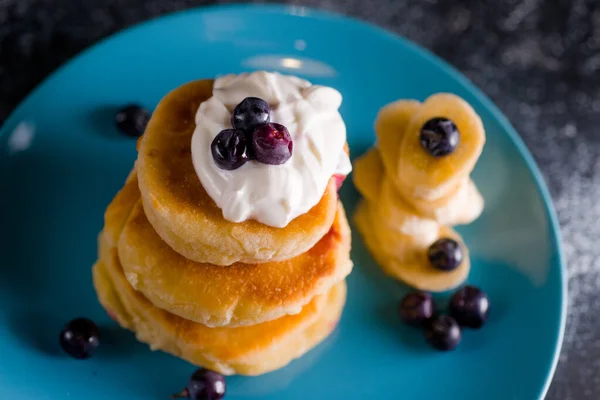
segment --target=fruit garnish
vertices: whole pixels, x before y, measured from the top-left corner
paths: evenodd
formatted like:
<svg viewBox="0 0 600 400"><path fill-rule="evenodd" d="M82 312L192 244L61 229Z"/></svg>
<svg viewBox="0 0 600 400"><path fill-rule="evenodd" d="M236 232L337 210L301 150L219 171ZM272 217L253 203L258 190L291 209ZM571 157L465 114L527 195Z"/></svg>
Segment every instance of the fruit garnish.
<svg viewBox="0 0 600 400"><path fill-rule="evenodd" d="M135 137L141 136L144 132L150 118L150 114L149 111L139 105L131 104L119 110L115 116L115 121L118 129L127 135Z"/></svg>
<svg viewBox="0 0 600 400"><path fill-rule="evenodd" d="M91 357L99 345L100 341L99 329L94 322L86 318L76 318L69 322L60 333L60 344L63 350L76 359L85 359Z"/></svg>
<svg viewBox="0 0 600 400"><path fill-rule="evenodd" d="M257 126L252 133L251 140L252 155L255 160L262 163L272 165L279 165L284 163L292 156L293 144L291 136L285 126L277 123L266 123Z"/></svg>
<svg viewBox="0 0 600 400"><path fill-rule="evenodd" d="M221 169L232 170L239 168L249 160L247 148L247 141L245 133L239 129L225 129L220 132L213 140L211 144L211 150L214 161Z"/></svg>
<svg viewBox="0 0 600 400"><path fill-rule="evenodd" d="M234 128L250 131L260 124L268 123L270 120L270 112L271 110L269 105L265 100L255 97L246 97L243 101L236 106L231 117L231 123Z"/></svg>
<svg viewBox="0 0 600 400"><path fill-rule="evenodd" d="M487 295L481 289L468 285L457 290L451 298L449 308L449 312L459 325L472 328L479 328L483 326L488 316L490 303Z"/></svg>
<svg viewBox="0 0 600 400"><path fill-rule="evenodd" d="M397 182L405 196L414 197L428 201L438 200L452 192L460 183L466 179L473 169L482 151L485 141L485 131L482 121L475 111L466 101L455 95L447 93L438 93L429 97L415 110L406 126L396 125L396 129L404 132L397 158ZM459 141L453 153L444 156L434 157L423 146L420 139L422 129L431 121L441 117L451 120L460 135Z"/></svg>
<svg viewBox="0 0 600 400"><path fill-rule="evenodd" d="M451 317L447 315L440 315L433 318L426 323L425 332L425 336L429 344L436 349L445 351L455 349L461 341L461 330L457 322Z"/></svg>
<svg viewBox="0 0 600 400"><path fill-rule="evenodd" d="M461 247L457 241L449 238L441 238L431 245L428 250L428 258L432 266L440 270L447 271L451 271L457 268L463 262L463 253Z"/></svg>
<svg viewBox="0 0 600 400"><path fill-rule="evenodd" d="M454 123L449 119L437 117L439 118L433 118L425 122L420 131L420 142L423 148L431 155L435 157L442 157L452 153L458 145L460 137L459 131Z"/></svg>
<svg viewBox="0 0 600 400"><path fill-rule="evenodd" d="M347 176L345 175L339 174L335 174L334 177L336 184L336 189L339 191L345 180Z"/></svg>
<svg viewBox="0 0 600 400"><path fill-rule="evenodd" d="M117 322L118 322L117 316L116 315L112 310L108 309L107 308L106 312L109 317L113 320Z"/></svg>
<svg viewBox="0 0 600 400"><path fill-rule="evenodd" d="M226 383L224 377L218 373L204 368L200 368L193 373L188 382L186 387L179 393L175 394L170 398L186 398L194 400L219 400L223 398L226 392Z"/></svg>
<svg viewBox="0 0 600 400"><path fill-rule="evenodd" d="M431 295L425 292L419 292L411 292L404 296L400 303L399 312L401 318L405 323L416 326L421 326L433 316L435 312L435 305Z"/></svg>

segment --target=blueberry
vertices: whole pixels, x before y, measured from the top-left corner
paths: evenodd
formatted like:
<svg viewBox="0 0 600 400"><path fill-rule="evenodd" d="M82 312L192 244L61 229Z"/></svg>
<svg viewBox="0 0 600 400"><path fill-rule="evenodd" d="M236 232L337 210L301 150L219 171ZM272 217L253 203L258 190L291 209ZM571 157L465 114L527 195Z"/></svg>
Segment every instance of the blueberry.
<svg viewBox="0 0 600 400"><path fill-rule="evenodd" d="M461 340L461 330L457 322L451 317L447 315L440 315L433 318L426 323L425 332L425 337L430 345L435 348L444 351L451 350L457 347Z"/></svg>
<svg viewBox="0 0 600 400"><path fill-rule="evenodd" d="M476 287L467 285L461 288L455 292L450 301L449 312L455 319L459 325L472 328L481 328L487 319L489 308L489 300L487 296L483 291Z"/></svg>
<svg viewBox="0 0 600 400"><path fill-rule="evenodd" d="M280 124L274 123L265 123L257 126L253 132L251 140L252 156L258 161L265 164L278 165L285 163L291 157L293 149L293 143L290 135L286 127Z"/></svg>
<svg viewBox="0 0 600 400"><path fill-rule="evenodd" d="M150 117L149 111L137 105L132 104L125 107L118 111L115 117L117 127L124 133L130 136L137 137L141 136L144 132Z"/></svg>
<svg viewBox="0 0 600 400"><path fill-rule="evenodd" d="M172 398L179 398L183 397L195 400L218 400L224 397L226 390L226 383L224 377L220 374L213 371L202 368L200 368L191 376L186 387L179 393L172 396Z"/></svg>
<svg viewBox="0 0 600 400"><path fill-rule="evenodd" d="M428 257L432 266L440 270L449 271L456 269L461 263L463 259L463 255L461 247L455 240L448 238L442 238L433 243L428 250Z"/></svg>
<svg viewBox="0 0 600 400"><path fill-rule="evenodd" d="M241 130L237 129L225 129L220 132L213 140L211 144L211 150L214 161L221 168L227 170L233 170L239 168L249 160L247 148L247 141L245 133Z"/></svg>
<svg viewBox="0 0 600 400"><path fill-rule="evenodd" d="M235 107L231 119L232 126L235 128L250 131L260 124L267 123L270 121L270 107L268 103L260 98L252 97L247 97Z"/></svg>
<svg viewBox="0 0 600 400"><path fill-rule="evenodd" d="M63 350L75 358L80 359L85 359L91 357L96 349L99 345L99 330L94 322L86 318L78 318L69 322L64 328L60 334L60 344Z"/></svg>
<svg viewBox="0 0 600 400"><path fill-rule="evenodd" d="M432 317L435 311L435 306L431 295L427 293L418 291L420 292L412 292L407 294L401 301L399 311L401 319L408 324L416 326L421 326Z"/></svg>
<svg viewBox="0 0 600 400"><path fill-rule="evenodd" d="M459 132L456 126L451 120L444 118L434 118L427 121L422 127L420 133L420 142L423 148L430 154L435 157L440 157L445 156L454 152L459 142L460 136Z"/></svg>

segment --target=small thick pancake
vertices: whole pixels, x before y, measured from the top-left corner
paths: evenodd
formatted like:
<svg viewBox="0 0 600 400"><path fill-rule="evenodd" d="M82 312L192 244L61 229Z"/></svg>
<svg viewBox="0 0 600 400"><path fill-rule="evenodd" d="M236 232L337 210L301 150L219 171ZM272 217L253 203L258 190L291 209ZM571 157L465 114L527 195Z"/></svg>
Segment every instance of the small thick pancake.
<svg viewBox="0 0 600 400"><path fill-rule="evenodd" d="M140 192L138 186L138 179L135 170L131 170L124 185L115 196L105 211L104 216L104 227L101 235L105 240L99 240L98 245L100 254L104 245L114 248L117 247L118 241L124 225L131 211L140 198Z"/></svg>
<svg viewBox="0 0 600 400"><path fill-rule="evenodd" d="M151 349L165 351L192 363L225 374L259 375L282 367L310 350L330 334L339 320L345 302L346 288L345 282L338 283L326 293L316 297L304 307L301 313L252 326L235 328L211 328L176 316L154 306L141 294L132 289L119 266L116 252L113 248L112 255L108 260L99 260L94 267L94 282L100 301L106 309L122 326L135 332L138 340L149 344Z"/></svg>
<svg viewBox="0 0 600 400"><path fill-rule="evenodd" d="M93 285L98 295L98 298L101 304L108 314L113 320L118 321L121 326L128 329L133 329L133 322L131 317L127 312L124 305L121 301L117 292L113 286L111 277L107 268L102 261L98 260L92 268Z"/></svg>
<svg viewBox="0 0 600 400"><path fill-rule="evenodd" d="M207 193L200 182L193 167L191 155L191 138L195 128L195 114L201 102L212 96L213 80L201 80L186 84L174 90L164 97L155 110L140 143L136 165L144 209L148 219L162 239L176 251L191 260L219 265L229 265L235 262L256 263L284 260L299 255L314 246L328 231L336 214L337 196L335 179L331 179L321 201L307 213L293 220L284 228L274 228L252 220L236 223L225 220L221 211Z"/></svg>
<svg viewBox="0 0 600 400"><path fill-rule="evenodd" d="M463 261L459 267L452 271L441 271L431 266L427 257L427 249L431 243L425 244L416 242L414 237L399 234L387 228L385 224L376 223L378 219L376 205L364 200L357 207L354 217L355 224L360 233L367 248L377 263L385 273L415 288L426 291L438 292L451 289L461 284L468 276L470 269L469 253L460 236L453 230L447 227L441 226L438 235L434 240L441 238L451 238L460 243L463 253Z"/></svg>
<svg viewBox="0 0 600 400"><path fill-rule="evenodd" d="M135 193L135 176L132 176L107 209L104 234L109 242L118 238L119 257L127 278L135 289L140 291L156 306L187 319L210 326L237 326L250 325L278 318L287 314L295 314L316 295L323 293L351 273L352 263L349 258L351 235L343 207L339 202L337 214L329 231L311 250L289 260L251 265L238 263L228 266L220 266L204 263L196 263L179 254L160 238L149 222ZM124 225L117 220L111 220L111 216L128 219Z"/></svg>

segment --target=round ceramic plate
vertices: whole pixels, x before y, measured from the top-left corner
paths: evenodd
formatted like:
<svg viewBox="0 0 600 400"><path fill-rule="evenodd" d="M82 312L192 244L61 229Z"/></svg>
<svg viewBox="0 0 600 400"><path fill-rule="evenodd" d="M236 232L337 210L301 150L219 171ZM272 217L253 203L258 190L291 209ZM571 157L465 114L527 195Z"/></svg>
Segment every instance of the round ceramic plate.
<svg viewBox="0 0 600 400"><path fill-rule="evenodd" d="M481 331L466 331L459 349L444 354L428 348L420 331L401 325L396 314L397 301L408 289L382 275L355 232L352 255L356 267L349 279L349 295L342 322L331 337L308 354L279 371L259 377L228 377L228 399L446 399L529 400L544 397L555 366L565 324L565 275L556 220L547 191L534 161L509 123L482 93L446 64L407 41L365 23L301 8L239 6L192 10L145 23L99 43L60 69L29 95L5 123L0 134L1 214L0 239L0 399L165 399L183 385L195 367L166 354L151 351L108 318L95 298L90 268L96 257L96 237L102 226L104 209L125 179L136 156L135 141L118 133L112 120L117 107L136 101L152 109L166 92L190 80L259 69L278 70L338 88L344 96L341 112L348 126L348 141L354 158L374 142L373 122L379 107L399 98L423 99L434 92L451 91L467 99L484 120L488 141L473 176L487 203L480 220L460 230L471 250L473 268L468 281L486 290L493 302L489 322ZM58 333L66 321L79 315L93 318L102 328L103 342L96 357L82 362L65 356L58 347ZM341 194L350 214L358 196L349 178Z"/></svg>

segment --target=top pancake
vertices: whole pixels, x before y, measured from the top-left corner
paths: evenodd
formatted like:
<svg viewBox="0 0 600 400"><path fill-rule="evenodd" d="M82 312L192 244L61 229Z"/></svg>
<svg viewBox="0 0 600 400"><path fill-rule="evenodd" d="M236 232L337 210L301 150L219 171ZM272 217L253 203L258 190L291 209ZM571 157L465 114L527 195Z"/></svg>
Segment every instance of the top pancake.
<svg viewBox="0 0 600 400"><path fill-rule="evenodd" d="M164 97L155 110L140 143L136 167L145 215L161 238L178 253L193 261L218 265L229 265L235 262L256 263L289 259L308 250L324 236L332 225L336 213L337 197L335 180L331 179L321 201L307 213L293 220L284 228L274 228L252 220L236 223L225 220L220 210L204 189L194 170L191 157L191 138L195 128L195 115L200 103L212 96L213 80L199 80L184 85L174 90Z"/></svg>

